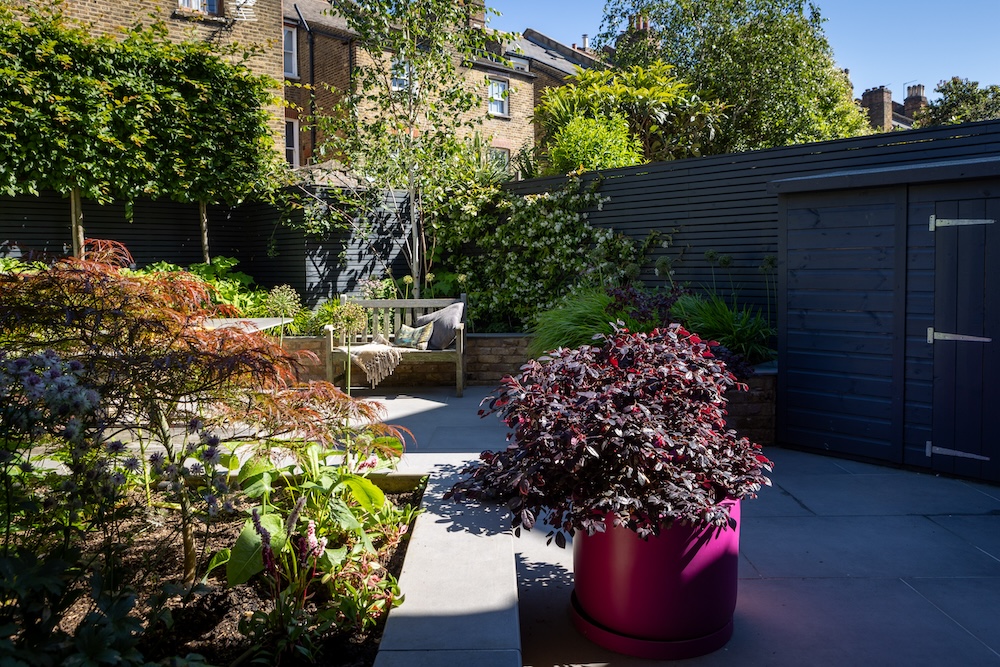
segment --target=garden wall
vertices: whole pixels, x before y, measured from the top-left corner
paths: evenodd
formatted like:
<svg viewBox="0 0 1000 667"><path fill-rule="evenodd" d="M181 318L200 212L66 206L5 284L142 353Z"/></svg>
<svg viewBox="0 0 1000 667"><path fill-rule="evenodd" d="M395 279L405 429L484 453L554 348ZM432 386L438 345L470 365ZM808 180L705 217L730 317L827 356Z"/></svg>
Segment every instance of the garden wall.
<svg viewBox="0 0 1000 667"><path fill-rule="evenodd" d="M655 265L670 262L675 282L716 288L724 294L735 288L741 302L757 304L775 319L774 294L767 281L778 277L776 272L761 272L765 258L778 256L779 195L767 188L772 181L831 174L868 167L881 169L990 154L1000 127L995 121L898 132L751 152L672 161L587 174L586 181L600 180L599 192L609 200L588 215L594 225L613 228L641 242L654 230L670 238L668 247L654 246L640 278L649 286L664 285L669 277L655 274ZM361 280L383 276L388 265L398 277L406 272L402 249L406 218L404 194L395 193L386 200L386 216L349 231L317 240L281 225L278 211L263 205L249 205L236 209L213 207L210 212L210 241L212 253L240 258L240 269L254 276L265 288L284 283L299 289L310 306L339 293L357 293ZM138 201L134 223L125 222L123 205L100 206L84 201L84 226L89 237L112 238L127 243L139 266L162 259L183 265L200 260L197 206L165 202ZM0 197L0 256L18 255L32 249L60 253L69 245L69 201L52 192L35 197ZM531 194L559 187L563 178L545 178L510 183L513 193ZM713 264L704 255L709 250L732 257L729 269Z"/></svg>
<svg viewBox="0 0 1000 667"><path fill-rule="evenodd" d="M497 386L504 375L515 374L528 359L527 348L530 338L523 334L469 334L467 338L466 357L466 377L468 385ZM455 368L453 364L444 362L436 364L399 365L391 376L380 384L379 388L413 387L418 386L455 386ZM301 381L327 380L324 350L325 339L321 337L285 337L283 345L286 350L299 355L302 368ZM365 384L365 377L363 371L354 366L352 384Z"/></svg>
<svg viewBox="0 0 1000 667"><path fill-rule="evenodd" d="M752 441L765 446L773 445L776 441L776 397L777 375L775 371L760 371L746 381L747 391L730 390L726 395L728 400L727 411L727 427L734 429L742 436L748 437Z"/></svg>
<svg viewBox="0 0 1000 667"><path fill-rule="evenodd" d="M209 255L233 257L240 261L236 269L250 275L265 289L286 283L297 289L310 308L340 293L359 293L360 283L373 275L380 278L388 269L398 276L408 272L402 249L408 220L405 192L388 193L384 208L353 228L335 232L318 239L282 223L282 213L268 204L249 204L238 207L214 206L209 208ZM127 221L123 202L104 205L83 201L84 225L86 238L113 239L126 245L140 268L162 260L184 266L202 261L198 205L159 200L140 199L135 202L132 222ZM69 199L50 190L36 196L0 197L0 257L29 258L40 254L65 256L71 252ZM301 212L286 214L293 225L301 220Z"/></svg>
<svg viewBox="0 0 1000 667"><path fill-rule="evenodd" d="M741 301L759 305L770 312L772 321L775 317L773 281L769 292L765 279L777 279L777 272L761 272L765 257L778 255L779 197L767 187L773 181L869 167L879 169L995 153L1000 123L984 122L878 134L865 137L785 147L761 151L678 160L586 174L585 182L599 181L599 192L608 199L599 210L589 211L589 219L595 225L612 228L642 242L652 231L673 235L669 247L654 247L640 277L649 286L664 285L668 278L653 273L657 260L671 262L676 282L717 288L724 294L735 288ZM560 186L562 178L544 178L511 183L510 190L520 194L540 193ZM704 256L709 249L732 257L731 269L714 266Z"/></svg>

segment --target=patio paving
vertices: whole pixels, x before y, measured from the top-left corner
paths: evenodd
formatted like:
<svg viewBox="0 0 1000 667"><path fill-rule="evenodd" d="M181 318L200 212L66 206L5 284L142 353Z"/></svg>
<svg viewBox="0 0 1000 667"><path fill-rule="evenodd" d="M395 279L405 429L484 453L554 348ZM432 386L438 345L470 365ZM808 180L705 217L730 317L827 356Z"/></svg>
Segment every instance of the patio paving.
<svg viewBox="0 0 1000 667"><path fill-rule="evenodd" d="M602 666L641 667L659 664L767 666L922 665L1000 665L1000 487L776 448L765 451L776 462L772 486L743 506L740 583L733 638L722 650L699 658L675 662L643 660L614 654L587 641L573 629L568 611L572 580L572 551L545 545L545 530L526 532L513 541L517 577L521 659L526 667ZM463 461L475 459L481 450L504 447L505 430L495 417L478 418L478 402L490 392L488 387L469 387L462 399L443 388L362 392L386 402L389 422L409 427L418 441L405 456L400 471L438 470L451 477Z"/></svg>

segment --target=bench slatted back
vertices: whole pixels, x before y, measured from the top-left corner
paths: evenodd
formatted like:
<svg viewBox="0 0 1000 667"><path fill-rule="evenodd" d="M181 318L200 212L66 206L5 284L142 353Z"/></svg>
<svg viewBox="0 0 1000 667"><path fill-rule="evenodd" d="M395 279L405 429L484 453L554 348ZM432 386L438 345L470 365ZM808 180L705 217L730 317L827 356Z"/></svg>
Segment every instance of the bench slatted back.
<svg viewBox="0 0 1000 667"><path fill-rule="evenodd" d="M459 298L411 299L365 299L355 298L348 295L341 295L341 303L351 302L359 305L365 309L368 315L366 326L364 331L353 336L351 340L352 345L368 343L372 341L376 334L380 334L388 340L393 342L396 333L402 324L413 327L418 317L456 303L466 303L466 295L462 294ZM346 337L340 332L340 345L346 344Z"/></svg>

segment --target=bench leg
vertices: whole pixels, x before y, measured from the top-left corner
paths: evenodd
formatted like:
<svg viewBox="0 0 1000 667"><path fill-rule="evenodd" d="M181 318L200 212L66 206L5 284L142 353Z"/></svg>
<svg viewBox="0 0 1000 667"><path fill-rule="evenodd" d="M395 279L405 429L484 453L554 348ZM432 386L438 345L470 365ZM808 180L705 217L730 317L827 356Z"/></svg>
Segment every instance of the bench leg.
<svg viewBox="0 0 1000 667"><path fill-rule="evenodd" d="M456 397L462 397L463 395L465 380L464 364L460 356L459 359L456 363Z"/></svg>

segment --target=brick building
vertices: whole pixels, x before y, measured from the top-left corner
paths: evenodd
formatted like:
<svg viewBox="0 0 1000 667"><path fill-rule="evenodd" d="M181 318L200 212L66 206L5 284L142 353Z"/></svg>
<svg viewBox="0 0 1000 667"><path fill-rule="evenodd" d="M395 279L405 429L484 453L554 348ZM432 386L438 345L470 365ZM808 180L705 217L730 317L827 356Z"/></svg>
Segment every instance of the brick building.
<svg viewBox="0 0 1000 667"><path fill-rule="evenodd" d="M522 67L535 75L533 106L537 106L545 89L563 85L566 77L575 74L576 68L587 69L604 66L597 56L589 47L588 35L583 35L579 48L576 44L567 46L530 28L524 30L521 41L507 49L507 57L513 61L515 68ZM536 142L540 139L539 128L534 128Z"/></svg>
<svg viewBox="0 0 1000 667"><path fill-rule="evenodd" d="M867 111L871 127L878 131L886 131L898 129L911 129L913 125L916 114L928 104L923 84L907 86L907 96L903 103L893 102L891 90L883 86L866 90L858 104Z"/></svg>
<svg viewBox="0 0 1000 667"><path fill-rule="evenodd" d="M175 41L205 41L223 46L240 45L254 49L248 64L256 73L269 76L276 80L276 102L269 109L276 147L295 166L309 164L320 137L303 117L330 109L335 101L333 90L348 90L352 69L364 55L343 18L330 14L327 0L69 0L61 6L67 16L106 34L127 26L161 20ZM560 85L576 66L593 67L598 61L587 48L568 47L529 29L517 44L495 45L513 64L509 67L487 58L477 59L471 67L461 68L469 88L480 92L483 103L463 120L482 119L477 131L488 139L497 157L504 159L536 139L531 117L545 87ZM482 24L483 12L472 15L472 20Z"/></svg>
<svg viewBox="0 0 1000 667"><path fill-rule="evenodd" d="M170 38L176 41L199 41L212 42L222 46L237 44L258 49L247 64L257 73L267 75L279 82L282 78L282 57L277 48L281 43L282 0L69 0L61 5L64 14L102 33L112 33L125 26L161 20L167 28ZM280 148L283 129L281 105L277 102L269 108L272 117L271 126L276 139L276 148Z"/></svg>
<svg viewBox="0 0 1000 667"><path fill-rule="evenodd" d="M301 119L314 113L327 113L336 101L336 91L349 90L351 83L351 70L365 55L343 17L329 13L329 3L324 0L286 0L283 10L285 97L290 104L285 111L287 137L286 156L293 165L300 166L312 161L315 147L322 139L317 130ZM497 156L506 159L523 146L533 144L534 134L531 118L536 98L535 83L537 76L526 66L507 66L482 57L473 62L471 67L461 67L468 88L478 92L483 103L461 120L481 120L477 129L489 142ZM481 13L473 16L473 21L483 21Z"/></svg>

